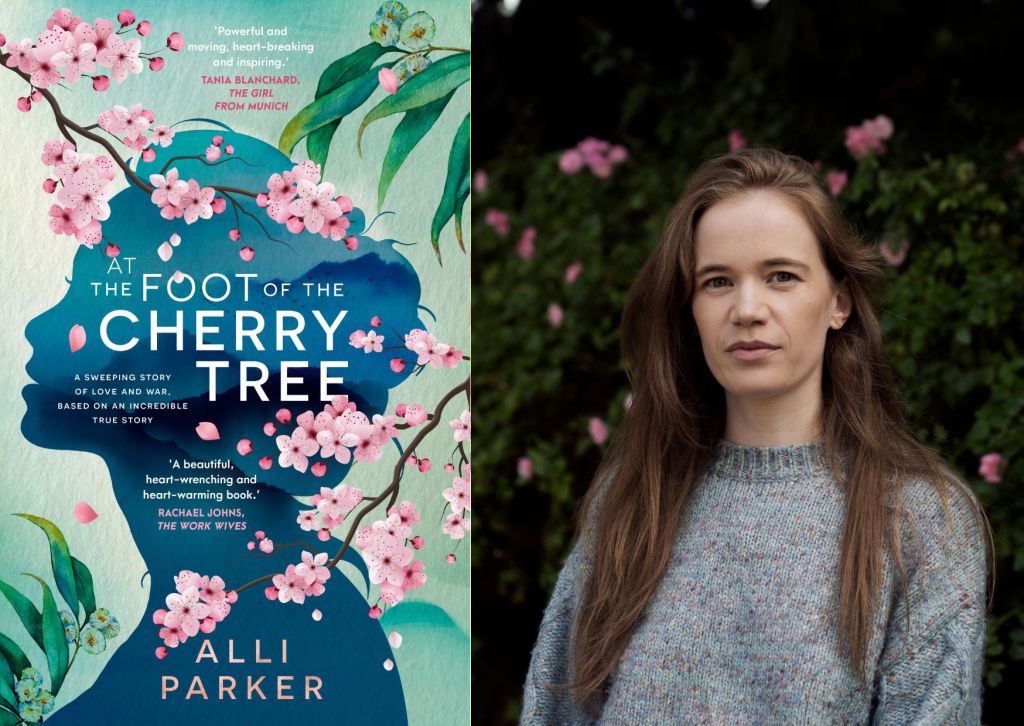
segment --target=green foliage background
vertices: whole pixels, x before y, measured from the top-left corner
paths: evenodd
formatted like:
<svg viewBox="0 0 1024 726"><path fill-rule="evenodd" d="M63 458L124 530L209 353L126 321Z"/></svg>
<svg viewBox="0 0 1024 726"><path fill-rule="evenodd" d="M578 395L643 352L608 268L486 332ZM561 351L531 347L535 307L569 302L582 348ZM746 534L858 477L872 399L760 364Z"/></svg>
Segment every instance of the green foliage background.
<svg viewBox="0 0 1024 726"><path fill-rule="evenodd" d="M1024 671L1024 525L1021 414L1024 403L1024 162L1005 155L1024 133L1020 115L996 117L950 94L939 117L881 100L849 112L841 101L826 97L787 98L777 65L764 58L786 28L800 35L790 2L765 18L764 43L731 39L727 63L715 70L695 61L676 74L619 45L609 25L583 17L584 66L609 88L608 122L582 113L546 148L530 119L531 99L521 99L527 117L523 131L509 133L486 160L473 162L488 173L487 191L474 193L473 326L483 345L476 345L476 412L475 511L487 524L473 529L474 589L474 714L490 723L517 719L523 681L541 613L573 537L569 522L602 454L586 433L590 416L605 418L614 436L627 391L618 344L618 322L627 289L656 240L663 220L697 166L708 157L728 150L728 130L740 128L751 146L772 146L822 163L821 171L847 170L850 183L837 197L850 222L868 244L905 238L911 244L905 263L894 269L879 309L890 357L899 378L902 403L916 435L964 473L985 505L998 541L997 587L984 674L985 722L997 723ZM570 177L557 170L560 152L592 133L629 147L630 158L603 181L586 170ZM844 129L885 112L896 125L885 155L854 161L843 145ZM998 451L1009 461L1000 484L989 484L977 474L981 455ZM514 250L523 229L537 227L536 255L526 262ZM503 237L484 222L487 209L507 211L512 231ZM530 456L535 472L530 482L516 477L516 460ZM565 308L564 324L554 329L545 316L550 302ZM943 123L950 129L977 129L928 145ZM571 286L563 279L567 265L581 261L584 274ZM937 31L933 41L939 47L950 39ZM476 78L489 83L487 67ZM594 133L598 123L612 133Z"/></svg>

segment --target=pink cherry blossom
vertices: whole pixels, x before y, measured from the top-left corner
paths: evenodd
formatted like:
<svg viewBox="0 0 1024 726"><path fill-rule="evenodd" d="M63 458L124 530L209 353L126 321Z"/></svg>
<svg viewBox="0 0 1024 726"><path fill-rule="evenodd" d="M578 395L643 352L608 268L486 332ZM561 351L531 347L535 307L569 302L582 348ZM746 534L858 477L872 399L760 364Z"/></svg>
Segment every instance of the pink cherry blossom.
<svg viewBox="0 0 1024 726"><path fill-rule="evenodd" d="M608 429L606 424L601 418L595 417L591 417L588 422L588 431L591 438L595 444L600 445L604 444L608 437Z"/></svg>
<svg viewBox="0 0 1024 726"><path fill-rule="evenodd" d="M179 627L162 627L159 632L159 636L168 647L177 647L180 643L184 643L188 637L184 631ZM157 657L160 658L166 657L166 650L161 656L160 648L157 648Z"/></svg>
<svg viewBox="0 0 1024 726"><path fill-rule="evenodd" d="M415 551L401 544L397 538L385 533L379 533L371 544L361 552L367 563L371 582L377 584L387 581L394 585L400 586L404 578L404 568L412 559Z"/></svg>
<svg viewBox="0 0 1024 726"><path fill-rule="evenodd" d="M25 37L22 41L16 42L11 42L8 46L8 51L9 55L5 63L6 67L17 68L24 73L32 73L36 64L32 51L32 40Z"/></svg>
<svg viewBox="0 0 1024 726"><path fill-rule="evenodd" d="M378 73L378 81L382 88L389 94L394 95L397 93L398 85L398 80L396 74L389 68L384 67Z"/></svg>
<svg viewBox="0 0 1024 726"><path fill-rule="evenodd" d="M67 8L56 10L51 17L47 19L46 24L48 31L56 27L60 28L67 31L74 31L81 23L81 16L74 16L71 10Z"/></svg>
<svg viewBox="0 0 1024 726"><path fill-rule="evenodd" d="M95 62L97 51L96 46L90 42L82 42L75 34L65 33L62 39L62 45L61 52L54 57L53 61L58 67L62 66L65 82L73 85L79 81L83 72L92 73L96 68Z"/></svg>
<svg viewBox="0 0 1024 726"><path fill-rule="evenodd" d="M400 586L391 584L390 582L383 582L380 588L380 597L389 605L393 606L404 599L404 589ZM385 661L385 668L390 669L388 666L388 661Z"/></svg>
<svg viewBox="0 0 1024 726"><path fill-rule="evenodd" d="M102 229L100 224L97 220L92 220L86 225L76 230L75 235L76 240L81 244L90 248L101 241L102 237Z"/></svg>
<svg viewBox="0 0 1024 726"><path fill-rule="evenodd" d="M372 462L380 459L382 453L381 446L374 442L374 431L372 426L366 425L357 425L352 427L351 432L357 436L359 441L355 444L354 455L355 461L365 461Z"/></svg>
<svg viewBox="0 0 1024 726"><path fill-rule="evenodd" d="M468 480L461 477L456 477L453 481L453 486L442 491L442 496L451 504L453 512L460 514L465 510L468 511L471 509L471 498L470 485Z"/></svg>
<svg viewBox="0 0 1024 726"><path fill-rule="evenodd" d="M446 522L442 527L442 532L453 539L462 539L470 528L470 520L464 518L458 514L454 513L449 515Z"/></svg>
<svg viewBox="0 0 1024 726"><path fill-rule="evenodd" d="M303 531L311 531L317 527L317 523L316 516L318 512L317 508L312 510L301 510L299 515L296 520L300 527Z"/></svg>
<svg viewBox="0 0 1024 726"><path fill-rule="evenodd" d="M170 628L179 628L188 636L195 636L199 630L199 623L209 615L210 609L206 603L200 602L199 593L197 587L190 587L182 594L173 593L167 596L166 603L169 611L165 619L165 625Z"/></svg>
<svg viewBox="0 0 1024 726"><path fill-rule="evenodd" d="M403 575L402 588L406 591L421 587L425 584L427 577L423 572L424 564L420 559L412 562L404 568Z"/></svg>
<svg viewBox="0 0 1024 726"><path fill-rule="evenodd" d="M73 209L67 208L55 204L50 207L49 213L50 217L49 224L51 230L56 234L60 234L73 236L77 229L72 216Z"/></svg>
<svg viewBox="0 0 1024 726"><path fill-rule="evenodd" d="M139 57L142 42L138 39L123 39L117 36L110 36L108 40L107 47L98 53L97 61L103 65L111 67L111 74L118 83L123 82L131 74L142 73L143 65Z"/></svg>
<svg viewBox="0 0 1024 726"><path fill-rule="evenodd" d="M134 23L135 23L136 18L135 14L130 10L126 9L119 12L117 17L118 21L122 27L125 27Z"/></svg>
<svg viewBox="0 0 1024 726"><path fill-rule="evenodd" d="M149 180L155 189L150 196L153 203L162 207L168 204L179 205L182 197L189 191L189 183L179 179L179 172L175 167L168 171L166 176L155 174L150 175Z"/></svg>
<svg viewBox="0 0 1024 726"><path fill-rule="evenodd" d="M285 408L281 408L276 412L275 417L278 422L282 424L286 424L290 423L292 419L292 415L289 409Z"/></svg>
<svg viewBox="0 0 1024 726"><path fill-rule="evenodd" d="M154 127L153 132L153 143L157 144L161 147L168 147L172 142L175 132L174 130L164 125Z"/></svg>
<svg viewBox="0 0 1024 726"><path fill-rule="evenodd" d="M365 353L376 352L382 352L382 343L384 339L384 336L379 336L376 332L371 330L367 334L363 339L362 344L363 350Z"/></svg>
<svg viewBox="0 0 1024 726"><path fill-rule="evenodd" d="M322 487L320 492L321 498L316 504L317 510L336 520L340 520L343 515L351 511L362 501L363 497L361 490L340 483L332 489L327 487Z"/></svg>
<svg viewBox="0 0 1024 726"><path fill-rule="evenodd" d="M211 204L216 191L211 187L204 187L200 188L195 179L189 179L188 184L188 190L182 195L180 205L183 211L183 216L187 224L192 224L200 218L209 219L214 215Z"/></svg>
<svg viewBox="0 0 1024 726"><path fill-rule="evenodd" d="M136 30L139 34L139 35L144 37L148 35L151 31L151 22L144 20L137 25Z"/></svg>
<svg viewBox="0 0 1024 726"><path fill-rule="evenodd" d="M360 439L355 434L349 432L347 423L339 418L333 422L332 426L317 433L316 440L321 449L321 456L325 458L334 457L340 464L348 464L351 460L351 452L348 447L356 445Z"/></svg>
<svg viewBox="0 0 1024 726"><path fill-rule="evenodd" d="M284 468L293 467L300 472L305 472L309 466L307 457L317 452L319 448L317 440L310 437L304 429L298 427L291 436L283 435L277 437L276 441L281 453L278 460L279 465Z"/></svg>
<svg viewBox="0 0 1024 726"><path fill-rule="evenodd" d="M386 442L390 439L398 436L398 430L395 426L395 417L390 415L374 415L372 424L373 432L373 438L377 444L382 444Z"/></svg>
<svg viewBox="0 0 1024 726"><path fill-rule="evenodd" d="M40 158L43 163L48 166L54 166L62 160L63 155L66 150L75 150L75 145L65 139L56 139L48 141L44 144L44 149Z"/></svg>
<svg viewBox="0 0 1024 726"><path fill-rule="evenodd" d="M110 84L108 75L98 75L93 77L93 89L98 92L103 92L108 90Z"/></svg>
<svg viewBox="0 0 1024 726"><path fill-rule="evenodd" d="M324 582L330 578L331 574L329 568L325 566L328 559L327 553L319 553L314 556L311 552L304 550L301 555L302 559L301 563L295 567L295 571L304 581L306 585L310 585L316 582Z"/></svg>
<svg viewBox="0 0 1024 726"><path fill-rule="evenodd" d="M266 554L272 553L274 549L274 544L272 540L268 538L262 538L259 542L259 547L260 551Z"/></svg>
<svg viewBox="0 0 1024 726"><path fill-rule="evenodd" d="M284 574L278 574L274 575L273 580L274 585L278 590L277 598L281 603L294 602L298 604L303 603L305 598L303 577L297 573L295 565L288 565Z"/></svg>
<svg viewBox="0 0 1024 726"><path fill-rule="evenodd" d="M219 146L211 145L206 148L205 153L205 157L208 162L213 162L220 158L222 152Z"/></svg>
<svg viewBox="0 0 1024 726"><path fill-rule="evenodd" d="M404 418L409 425L414 426L421 424L428 419L428 413L422 406L414 404L406 406Z"/></svg>
<svg viewBox="0 0 1024 726"><path fill-rule="evenodd" d="M33 64L30 79L31 84L37 88L45 88L50 85L59 83L61 78L57 63L63 60L64 47L63 40L68 33L60 27L44 31L38 38L36 46L32 51Z"/></svg>
<svg viewBox="0 0 1024 726"><path fill-rule="evenodd" d="M464 410L458 419L453 420L448 423L454 432L453 434L455 442L461 442L471 439L471 414L469 410Z"/></svg>
<svg viewBox="0 0 1024 726"><path fill-rule="evenodd" d="M201 577L196 585L200 598L209 605L225 599L226 595L224 590L225 584L223 579L215 575L210 577Z"/></svg>
<svg viewBox="0 0 1024 726"><path fill-rule="evenodd" d="M184 40L180 33L174 32L169 35L167 39L167 47L174 51L180 51L184 46Z"/></svg>
<svg viewBox="0 0 1024 726"><path fill-rule="evenodd" d="M989 483L1000 483L1002 480L1001 471L1004 467L1005 461L1001 454L993 452L983 455L980 460L979 474L985 478Z"/></svg>
<svg viewBox="0 0 1024 726"><path fill-rule="evenodd" d="M414 504L409 501L404 501L399 504L392 506L386 513L390 516L397 515L401 523L410 527L416 524L420 521L420 516Z"/></svg>
<svg viewBox="0 0 1024 726"><path fill-rule="evenodd" d="M334 186L327 182L316 184L305 179L300 179L297 186L298 198L290 203L289 212L304 219L305 227L309 232L318 233L326 220L338 218L341 214L341 208L333 199L335 192Z"/></svg>
<svg viewBox="0 0 1024 726"><path fill-rule="evenodd" d="M75 173L69 180L65 180L65 185L58 194L58 199L67 206L74 208L72 214L76 226L82 228L94 219L102 221L108 219L110 215L110 209L107 203L110 193L110 181L101 178L94 170L86 169Z"/></svg>

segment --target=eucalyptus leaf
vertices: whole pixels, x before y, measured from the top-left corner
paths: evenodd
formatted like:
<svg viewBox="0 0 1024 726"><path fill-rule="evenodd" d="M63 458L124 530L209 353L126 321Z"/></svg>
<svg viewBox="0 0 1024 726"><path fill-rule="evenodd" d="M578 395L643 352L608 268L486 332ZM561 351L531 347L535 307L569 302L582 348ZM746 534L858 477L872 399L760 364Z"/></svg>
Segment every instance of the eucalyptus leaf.
<svg viewBox="0 0 1024 726"><path fill-rule="evenodd" d="M18 590L4 581L0 579L0 590L14 609L22 623L32 638L40 648L44 648L44 643L42 635L42 618L40 613L32 602ZM12 662L12 669L19 671Z"/></svg>
<svg viewBox="0 0 1024 726"><path fill-rule="evenodd" d="M395 95L386 97L366 115L359 128L357 139L357 150L361 157L361 138L366 127L373 122L394 114L401 113L436 101L470 80L470 53L458 53L435 62L408 80Z"/></svg>
<svg viewBox="0 0 1024 726"><path fill-rule="evenodd" d="M57 696L67 672L69 661L69 650L65 637L63 624L60 618L55 599L49 587L44 580L30 573L23 573L39 582L42 589L43 595L42 624L42 634L44 646L50 677L52 694Z"/></svg>
<svg viewBox="0 0 1024 726"><path fill-rule="evenodd" d="M57 588L63 598L72 610L77 613L79 604L71 555L66 541L60 529L52 521L33 515L21 513L15 515L31 522L43 530L49 540L51 559L51 564Z"/></svg>
<svg viewBox="0 0 1024 726"><path fill-rule="evenodd" d="M87 566L76 558L72 557L72 561L76 585L77 592L84 609L84 617L87 619L96 609L96 605L92 575Z"/></svg>
<svg viewBox="0 0 1024 726"><path fill-rule="evenodd" d="M431 242L440 265L441 259L439 243L440 233L449 220L455 214L457 201L461 187L469 166L470 148L470 114L467 114L455 135L449 157L446 181L440 202L435 212L431 228Z"/></svg>
<svg viewBox="0 0 1024 726"><path fill-rule="evenodd" d="M25 654L17 644L7 636L0 632L0 655L6 660L14 674L20 675L24 669L32 665Z"/></svg>

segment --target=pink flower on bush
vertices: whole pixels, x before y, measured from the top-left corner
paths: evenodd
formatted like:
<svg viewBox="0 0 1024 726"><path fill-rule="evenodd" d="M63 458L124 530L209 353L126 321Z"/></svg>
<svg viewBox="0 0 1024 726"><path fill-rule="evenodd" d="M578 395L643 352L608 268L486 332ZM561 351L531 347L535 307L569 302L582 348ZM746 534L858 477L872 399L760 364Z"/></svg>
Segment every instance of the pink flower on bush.
<svg viewBox="0 0 1024 726"><path fill-rule="evenodd" d="M534 242L537 234L536 228L532 226L525 228L516 246L516 253L525 261L531 259L535 252Z"/></svg>
<svg viewBox="0 0 1024 726"><path fill-rule="evenodd" d="M979 474L985 478L989 483L1000 483L1002 479L1001 476L1001 471L1004 466L1005 461L1001 454L993 452L983 455L980 460Z"/></svg>
<svg viewBox="0 0 1024 726"><path fill-rule="evenodd" d="M599 178L606 178L610 176L614 165L625 161L628 157L628 151L621 145L612 145L607 141L588 136L573 148L563 152L559 160L559 167L562 172L570 175L578 173L584 165L590 168L593 175Z"/></svg>
<svg viewBox="0 0 1024 726"><path fill-rule="evenodd" d="M509 231L509 222L507 213L490 207L485 214L485 224L492 227L500 236L506 236Z"/></svg>
<svg viewBox="0 0 1024 726"><path fill-rule="evenodd" d="M578 262L574 262L567 267L565 273L565 282L572 285L579 277L583 269L582 263Z"/></svg>
<svg viewBox="0 0 1024 726"><path fill-rule="evenodd" d="M849 126L846 130L845 145L853 157L858 160L865 158L868 154L873 152L879 155L885 154L886 148L883 142L892 136L893 130L892 121L886 116L880 115L873 119L863 121L860 126Z"/></svg>
<svg viewBox="0 0 1024 726"><path fill-rule="evenodd" d="M608 428L604 421L600 418L596 417L591 417L588 423L588 431L590 436L594 443L600 446L605 443L608 437Z"/></svg>
<svg viewBox="0 0 1024 726"><path fill-rule="evenodd" d="M563 152L559 160L559 168L563 173L571 175L578 173L584 167L584 160L582 155L577 149L570 149Z"/></svg>
<svg viewBox="0 0 1024 726"><path fill-rule="evenodd" d="M745 137L739 129L732 129L728 134L728 140L730 153L745 148L747 145L747 141Z"/></svg>
<svg viewBox="0 0 1024 726"><path fill-rule="evenodd" d="M560 305L552 303L548 305L547 313L547 317L551 326L557 328L562 325L564 318L564 312Z"/></svg>
<svg viewBox="0 0 1024 726"><path fill-rule="evenodd" d="M523 456L517 459L517 475L524 480L530 480L533 475L533 465L532 460L528 457Z"/></svg>
<svg viewBox="0 0 1024 726"><path fill-rule="evenodd" d="M488 177L487 172L481 169L474 172L473 179L473 187L476 192L482 195L486 193L488 182Z"/></svg>
<svg viewBox="0 0 1024 726"><path fill-rule="evenodd" d="M900 249L898 253L893 250L889 239L883 240L879 245L879 251L888 264L894 267L899 267L905 261L910 245L909 240L903 238L900 242Z"/></svg>
<svg viewBox="0 0 1024 726"><path fill-rule="evenodd" d="M848 175L846 171L829 170L826 175L828 186L833 196L838 196L846 186L848 181Z"/></svg>

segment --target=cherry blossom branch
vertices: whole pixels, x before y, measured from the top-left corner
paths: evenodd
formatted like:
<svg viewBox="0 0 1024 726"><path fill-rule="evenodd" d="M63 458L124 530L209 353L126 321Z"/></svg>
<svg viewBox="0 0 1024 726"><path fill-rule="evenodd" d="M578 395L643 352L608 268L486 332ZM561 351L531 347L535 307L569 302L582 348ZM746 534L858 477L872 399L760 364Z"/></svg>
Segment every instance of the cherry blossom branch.
<svg viewBox="0 0 1024 726"><path fill-rule="evenodd" d="M450 390L439 402L430 418L430 422L424 426L399 458L395 466L391 483L385 490L371 500L359 513L350 526L347 536L335 556L325 564L326 568L334 568L339 563L355 534L362 519L390 494L391 499L387 506L388 510L393 506L398 494L400 478L407 459L419 444L438 424L445 406L462 391L469 391L470 381L468 377L463 383ZM273 579L274 572L251 581L233 590L239 593Z"/></svg>
<svg viewBox="0 0 1024 726"><path fill-rule="evenodd" d="M222 195L231 202L235 211L237 221L239 209L244 214L254 220L260 227L269 240L283 244L294 252L294 247L288 243L272 236L264 225L262 221L247 210L230 194L221 190Z"/></svg>
<svg viewBox="0 0 1024 726"><path fill-rule="evenodd" d="M318 553L316 549L307 543L302 541L293 542L280 544L274 543L273 551L269 553L253 553L253 556L262 558L273 557L275 552L279 549L291 547L301 547L309 551L314 555Z"/></svg>
<svg viewBox="0 0 1024 726"><path fill-rule="evenodd" d="M196 155L182 155L172 157L167 161L159 173L163 176L175 161L189 159L198 160L208 166L216 166L234 160L240 161L251 167L256 166L237 156L227 156L219 161L211 162L207 161L204 156Z"/></svg>

